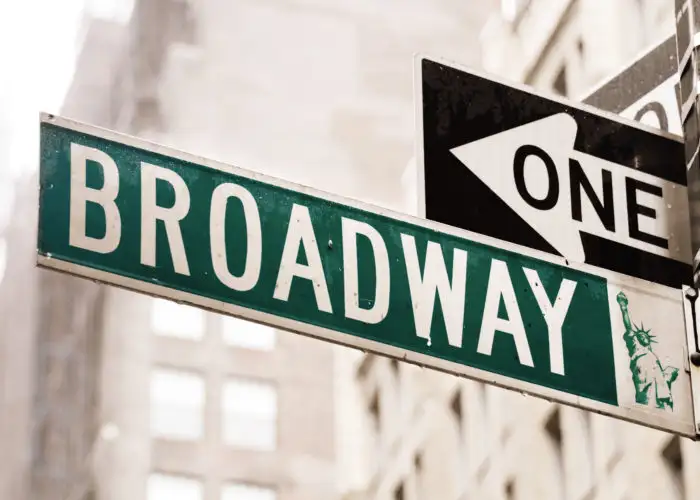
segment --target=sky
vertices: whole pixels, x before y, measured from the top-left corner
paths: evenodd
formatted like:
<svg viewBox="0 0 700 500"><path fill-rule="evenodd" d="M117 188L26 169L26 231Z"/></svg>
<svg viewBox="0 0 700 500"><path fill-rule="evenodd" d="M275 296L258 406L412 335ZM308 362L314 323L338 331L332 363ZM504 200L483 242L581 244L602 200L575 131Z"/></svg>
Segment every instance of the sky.
<svg viewBox="0 0 700 500"><path fill-rule="evenodd" d="M127 18L134 0L22 0L5 3L0 20L0 60L3 70L0 76L0 282L4 273L6 261L6 242L2 234L11 217L14 198L14 182L19 176L36 170L38 163L38 131L39 115L41 111L58 113L72 78L81 38L81 22L85 13L100 17L114 17L115 13Z"/></svg>
<svg viewBox="0 0 700 500"><path fill-rule="evenodd" d="M38 137L38 115L40 110L57 113L73 72L79 23L86 0L23 0L6 4L0 17L0 55L5 75L0 81L0 156L0 177L5 178L15 178L21 171L36 168Z"/></svg>
<svg viewBox="0 0 700 500"><path fill-rule="evenodd" d="M38 145L38 116L41 111L58 113L65 94L71 81L81 40L84 15L127 21L133 5L133 0L22 0L7 3L0 18L0 59L3 69L3 75L0 80L0 179L15 178L21 173L36 169ZM2 199L2 187L0 187L0 199Z"/></svg>

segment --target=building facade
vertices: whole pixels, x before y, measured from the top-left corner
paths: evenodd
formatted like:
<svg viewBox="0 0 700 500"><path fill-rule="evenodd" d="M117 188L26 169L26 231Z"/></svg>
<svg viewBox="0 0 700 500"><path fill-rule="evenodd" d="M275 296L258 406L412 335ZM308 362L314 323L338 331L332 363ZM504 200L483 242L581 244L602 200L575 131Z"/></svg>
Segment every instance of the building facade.
<svg viewBox="0 0 700 500"><path fill-rule="evenodd" d="M594 85L613 75L642 50L662 41L674 32L673 12L667 0L618 0L612 1L590 0L504 0L501 14L492 17L484 28L481 36L485 69L509 79L577 99L583 98Z"/></svg>
<svg viewBox="0 0 700 500"><path fill-rule="evenodd" d="M104 313L101 328L102 345L99 384L99 433L88 461L98 499L191 500L257 500L332 499L336 497L335 472L333 357L331 346L283 332L130 292L104 287ZM76 89L78 98L87 99L93 90L101 115L99 119L65 111L65 115L135 135L181 147L176 124L187 121L201 137L223 143L228 132L203 115L188 115L189 99L182 99L182 107L163 105L160 91L170 55L179 47L193 43L197 24L191 4L181 1L144 0L135 2L130 16L121 16L120 45L114 47L112 60L96 87ZM103 53L90 37L101 36L114 22L93 21L86 32L83 54L76 75L76 84L85 77L94 79L101 66L93 57ZM208 63L214 68L225 64L216 53ZM218 98L211 88L206 95L211 101Z"/></svg>
<svg viewBox="0 0 700 500"><path fill-rule="evenodd" d="M365 451L370 476L363 498L381 500L464 499L523 500L531 499L588 500L666 499L686 500L700 496L700 483L695 472L700 460L699 446L689 440L478 383L367 355L357 368L356 379L365 400L365 414L370 442ZM484 69L503 78L531 85L541 90L580 99L601 81L611 77L637 54L673 33L673 2L662 0L503 0L500 10L489 19L481 34Z"/></svg>
<svg viewBox="0 0 700 500"><path fill-rule="evenodd" d="M458 1L401 3L296 1L292 2L145 0L137 1L130 22L130 48L111 90L113 128L210 158L402 211L413 196L399 180L414 147L413 53L426 51L479 64L478 32L495 2L468 8ZM106 446L100 476L101 498L139 498L145 481L148 500L241 499L332 499L341 494L365 499L368 474L363 451L372 446L362 410L362 390L354 381L362 353L278 331L273 348L254 345L264 331L215 315L184 308L162 313L161 318L176 318L165 327L153 308L167 305L110 289L106 309L105 346L112 354L105 358L106 383L103 419L120 429L119 444ZM236 448L236 422L250 418L249 411L266 417L255 425L263 435L253 439L254 428L244 438L257 440L247 452ZM186 405L189 419L153 413L160 393L166 406ZM156 330L152 342L134 341ZM252 349L229 345L235 342L252 343ZM128 311L130 336L125 334L124 318ZM278 421L272 437L270 420ZM182 400L173 400L179 386Z"/></svg>
<svg viewBox="0 0 700 500"><path fill-rule="evenodd" d="M229 318L34 268L36 177L21 185L12 225L2 231L8 242L7 271L0 287L0 312L12 321L2 323L3 416L1 428L8 466L0 471L3 498L106 500L331 500L342 497L367 498L366 482L372 477L363 450L376 449L363 408L365 388L355 383L358 370L370 371L362 353ZM399 180L414 151L413 53L426 52L477 64L480 56L477 33L496 1L467 5L461 0L411 2L315 1L138 0L100 3L102 20L87 18L78 37L82 48L62 114L191 152L402 211L415 194ZM426 465L440 459L440 448L425 456ZM381 455L369 454L375 464Z"/></svg>
<svg viewBox="0 0 700 500"><path fill-rule="evenodd" d="M95 493L89 461L100 434L99 401L99 381L101 377L102 341L102 317L105 289L88 281L38 269L36 265L38 178L35 173L20 175L9 184L9 196L3 198L7 225L0 231L4 249L0 277L0 406L3 410L0 420L0 435L4 445L3 466L0 470L0 497L38 500L58 498L91 499ZM108 79L110 56L117 53L120 36L115 26L97 24L85 43L91 50L84 51L79 62L83 69L75 79L63 105L63 112L105 126L99 89ZM86 64L92 68L89 73L84 70Z"/></svg>

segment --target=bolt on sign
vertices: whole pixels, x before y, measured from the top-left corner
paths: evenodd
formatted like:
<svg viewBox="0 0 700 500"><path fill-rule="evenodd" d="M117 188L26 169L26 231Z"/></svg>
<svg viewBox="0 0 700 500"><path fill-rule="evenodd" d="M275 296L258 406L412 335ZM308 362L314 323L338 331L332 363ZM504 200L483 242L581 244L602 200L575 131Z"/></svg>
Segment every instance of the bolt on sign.
<svg viewBox="0 0 700 500"><path fill-rule="evenodd" d="M196 306L467 377L687 436L695 437L689 373L684 366L685 328L680 291L584 264L567 264L563 258L418 218L389 211L205 159L116 133L50 115L42 115L38 252L40 266Z"/></svg>

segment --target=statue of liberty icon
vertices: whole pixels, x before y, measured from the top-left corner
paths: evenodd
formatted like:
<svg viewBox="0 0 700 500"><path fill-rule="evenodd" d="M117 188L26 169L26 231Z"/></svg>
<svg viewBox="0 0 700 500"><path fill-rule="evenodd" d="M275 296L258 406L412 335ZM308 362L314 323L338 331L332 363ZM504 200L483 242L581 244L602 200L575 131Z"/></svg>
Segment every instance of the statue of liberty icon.
<svg viewBox="0 0 700 500"><path fill-rule="evenodd" d="M650 333L651 329L644 329L643 323L639 328L633 324L630 318L628 307L628 297L621 291L616 297L621 310L625 331L623 338L625 342L630 360L629 366L634 384L636 402L642 404L649 405L652 398L657 408L673 410L673 399L671 389L673 383L677 378L679 369L671 366L664 367L652 347L656 342L655 336Z"/></svg>

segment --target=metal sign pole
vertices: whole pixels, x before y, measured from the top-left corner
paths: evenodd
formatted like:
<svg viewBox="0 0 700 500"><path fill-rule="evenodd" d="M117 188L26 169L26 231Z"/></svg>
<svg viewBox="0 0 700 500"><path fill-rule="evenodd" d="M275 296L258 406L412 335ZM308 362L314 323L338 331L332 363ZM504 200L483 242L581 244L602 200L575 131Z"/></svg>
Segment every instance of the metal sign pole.
<svg viewBox="0 0 700 500"><path fill-rule="evenodd" d="M680 89L681 117L685 146L685 156L687 172L687 186L690 226L691 249L693 257L693 281L695 289L689 289L684 292L687 299L696 307L698 294L697 290L700 284L700 119L700 109L698 101L698 88L700 65L698 48L700 48L700 0L675 0L676 41ZM691 372L691 382L694 394L694 410L696 422L696 431L700 433L700 428L697 424L700 416L700 399L696 396L700 388L700 347L698 339L698 324L693 314L692 333L688 338L689 356L692 367Z"/></svg>
<svg viewBox="0 0 700 500"><path fill-rule="evenodd" d="M694 282L696 289L700 283L700 274L698 270L700 262L700 157L697 153L700 149L700 109L698 105L698 95L697 88L700 65L698 49L700 45L700 0L675 0L676 44L679 64L681 115L685 145L685 155L688 179L688 190L691 233L691 240L693 259Z"/></svg>

